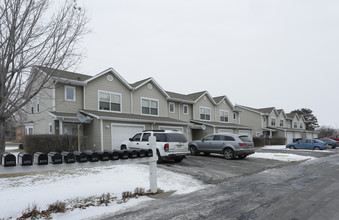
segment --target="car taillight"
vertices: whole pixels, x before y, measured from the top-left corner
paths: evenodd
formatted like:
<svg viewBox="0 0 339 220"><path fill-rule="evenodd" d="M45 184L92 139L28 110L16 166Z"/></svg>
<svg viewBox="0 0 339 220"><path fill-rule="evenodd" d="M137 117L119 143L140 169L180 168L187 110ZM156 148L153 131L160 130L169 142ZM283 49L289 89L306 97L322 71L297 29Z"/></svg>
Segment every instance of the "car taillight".
<svg viewBox="0 0 339 220"><path fill-rule="evenodd" d="M164 145L164 151L169 151L169 144L168 143Z"/></svg>
<svg viewBox="0 0 339 220"><path fill-rule="evenodd" d="M239 143L239 146L246 146L248 144L244 143Z"/></svg>

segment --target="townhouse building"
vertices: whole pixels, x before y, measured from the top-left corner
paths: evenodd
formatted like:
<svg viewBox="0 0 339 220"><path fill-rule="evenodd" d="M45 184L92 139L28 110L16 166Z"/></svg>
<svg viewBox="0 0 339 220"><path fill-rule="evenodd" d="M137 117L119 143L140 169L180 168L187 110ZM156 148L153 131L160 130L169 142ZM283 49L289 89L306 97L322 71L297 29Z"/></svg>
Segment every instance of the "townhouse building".
<svg viewBox="0 0 339 220"><path fill-rule="evenodd" d="M42 67L35 67L33 72L38 71L52 76L46 88L42 89L27 107L29 112L28 121L24 124L26 134L64 134L77 135L79 129L82 136L86 137L86 147L98 150L104 150L119 149L121 142L128 139L137 132L148 129L168 129L181 131L189 140L198 139L210 133L235 133L251 135L252 131L251 127L239 124L240 114L226 96L213 97L206 91L189 94L182 94L164 90L152 77L130 84L112 68L106 70L94 76L87 75Z"/></svg>
<svg viewBox="0 0 339 220"><path fill-rule="evenodd" d="M260 137L281 137L286 138L286 143L292 143L293 139L304 138L317 138L318 134L315 132L306 130L305 119L303 116L296 113L287 113L287 115L283 109L276 109L275 107L263 108L254 108L246 106L240 105L236 105L235 108L239 111L241 111L241 120L240 124L252 127L253 131L253 136Z"/></svg>

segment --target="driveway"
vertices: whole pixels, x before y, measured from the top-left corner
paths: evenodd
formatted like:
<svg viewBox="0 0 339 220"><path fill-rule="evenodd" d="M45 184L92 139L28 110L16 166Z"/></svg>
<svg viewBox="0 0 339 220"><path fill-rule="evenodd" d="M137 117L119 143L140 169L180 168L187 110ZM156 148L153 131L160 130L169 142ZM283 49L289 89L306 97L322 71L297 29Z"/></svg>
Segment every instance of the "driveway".
<svg viewBox="0 0 339 220"><path fill-rule="evenodd" d="M244 160L236 160L228 161L218 156L190 156L180 164L168 163L159 166L174 171L188 174L210 185L202 190L184 195L175 195L165 198L160 198L120 212L110 216L103 217L103 219L295 219L339 219L339 190L339 172L339 155L336 149L325 152L299 151L292 152L298 154L304 154L317 158L302 162L285 162L249 157Z"/></svg>

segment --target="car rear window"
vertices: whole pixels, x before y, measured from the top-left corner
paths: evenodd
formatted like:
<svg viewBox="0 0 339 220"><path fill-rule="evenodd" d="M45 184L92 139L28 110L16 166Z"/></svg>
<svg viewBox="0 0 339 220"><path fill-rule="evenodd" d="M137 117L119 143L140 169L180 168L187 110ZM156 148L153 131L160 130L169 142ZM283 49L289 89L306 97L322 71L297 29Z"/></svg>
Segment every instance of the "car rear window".
<svg viewBox="0 0 339 220"><path fill-rule="evenodd" d="M187 141L186 137L182 134L178 133L154 133L154 135L156 138L157 142L187 142Z"/></svg>
<svg viewBox="0 0 339 220"><path fill-rule="evenodd" d="M247 136L239 136L239 140L240 139L244 142L252 142L252 140Z"/></svg>

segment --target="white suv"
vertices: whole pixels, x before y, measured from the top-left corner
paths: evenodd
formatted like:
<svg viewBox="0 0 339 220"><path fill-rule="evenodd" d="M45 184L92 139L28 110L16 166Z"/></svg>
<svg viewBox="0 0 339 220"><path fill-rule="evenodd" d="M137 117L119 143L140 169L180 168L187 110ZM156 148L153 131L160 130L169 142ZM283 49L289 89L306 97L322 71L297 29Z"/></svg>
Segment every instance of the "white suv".
<svg viewBox="0 0 339 220"><path fill-rule="evenodd" d="M121 149L150 149L149 142L149 136L156 136L156 147L157 151L158 161L160 163L165 159L174 159L174 161L179 162L183 160L185 156L189 154L188 146L188 142L185 136L181 133L176 131L166 130L146 130L136 134L131 138L127 141L121 144Z"/></svg>

